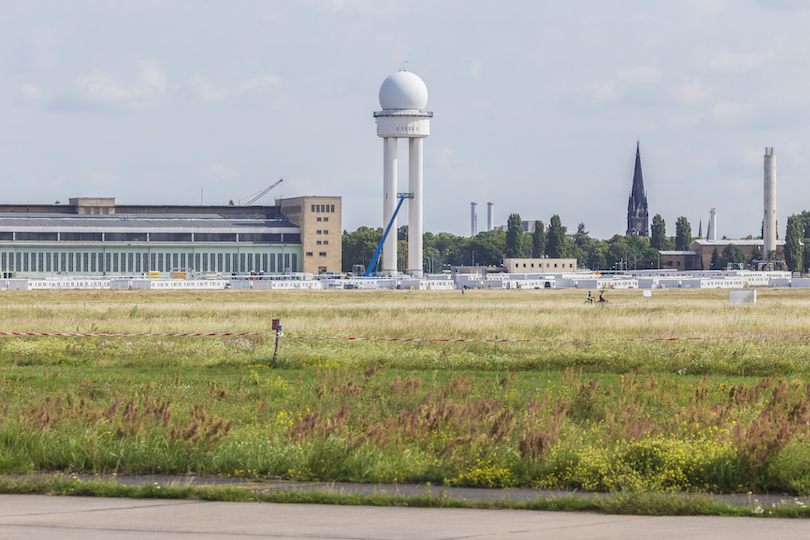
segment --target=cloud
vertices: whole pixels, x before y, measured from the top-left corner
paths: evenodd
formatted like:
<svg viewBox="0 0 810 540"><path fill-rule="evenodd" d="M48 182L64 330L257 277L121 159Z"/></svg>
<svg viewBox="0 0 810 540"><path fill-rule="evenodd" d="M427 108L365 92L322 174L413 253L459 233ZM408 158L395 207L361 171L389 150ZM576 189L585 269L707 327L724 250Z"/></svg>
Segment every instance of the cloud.
<svg viewBox="0 0 810 540"><path fill-rule="evenodd" d="M663 78L661 71L655 66L638 66L617 71L611 78L587 82L583 87L586 93L597 103L616 101L637 88L661 83Z"/></svg>
<svg viewBox="0 0 810 540"><path fill-rule="evenodd" d="M250 91L256 89L258 86L258 79L250 79L242 82L239 87L239 91Z"/></svg>
<svg viewBox="0 0 810 540"><path fill-rule="evenodd" d="M54 61L53 45L54 37L54 32L50 26L45 25L38 28L34 33L32 37L33 58L33 62L36 67L40 69L49 69L53 67Z"/></svg>
<svg viewBox="0 0 810 540"><path fill-rule="evenodd" d="M122 178L117 173L107 170L91 172L84 172L80 175L82 180L81 184L84 189L91 188L95 191L82 196L107 196L104 191L108 191L122 182Z"/></svg>
<svg viewBox="0 0 810 540"><path fill-rule="evenodd" d="M140 67L140 71L138 80L139 84L149 87L157 88L161 94L165 93L167 82L167 78L158 61L153 59L148 60L144 60L139 63Z"/></svg>
<svg viewBox="0 0 810 540"><path fill-rule="evenodd" d="M623 91L619 88L617 88L615 81L610 80L606 81L596 82L590 84L592 96L598 102L603 102L615 100L623 94Z"/></svg>
<svg viewBox="0 0 810 540"><path fill-rule="evenodd" d="M277 86L282 81L281 77L271 74L259 79L249 79L242 82L239 86L239 92L246 92L255 90L261 87Z"/></svg>
<svg viewBox="0 0 810 540"><path fill-rule="evenodd" d="M726 8L727 4L726 0L682 0L681 3L686 13L692 20L693 25L699 22L703 22L707 20L713 21L717 18L718 14Z"/></svg>
<svg viewBox="0 0 810 540"><path fill-rule="evenodd" d="M436 149L436 155L437 162L444 166L449 166L457 164L455 153L454 149L446 146L441 146Z"/></svg>
<svg viewBox="0 0 810 540"><path fill-rule="evenodd" d="M135 84L128 86L110 76L108 73L96 70L92 75L76 78L75 85L79 98L87 104L99 104L109 106L117 106L133 110L138 110L157 106L160 97L165 93L167 82L166 76L157 60L150 59L139 62L139 73Z"/></svg>
<svg viewBox="0 0 810 540"><path fill-rule="evenodd" d="M196 72L191 78L190 83L200 101L211 102L220 102L226 100L228 96L228 90L223 88L214 88L212 84L208 78Z"/></svg>
<svg viewBox="0 0 810 540"><path fill-rule="evenodd" d="M40 89L36 86L27 82L26 84L23 84L20 90L20 95L23 101L31 103L37 102L41 99L42 95Z"/></svg>
<svg viewBox="0 0 810 540"><path fill-rule="evenodd" d="M368 14L389 12L395 4L389 0L385 1L379 0L310 0L310 3L315 5L319 10L336 11L350 10Z"/></svg>
<svg viewBox="0 0 810 540"><path fill-rule="evenodd" d="M629 21L635 24L640 24L645 25L656 24L659 22L657 18L650 17L646 12L640 12L632 17Z"/></svg>
<svg viewBox="0 0 810 540"><path fill-rule="evenodd" d="M748 124L751 120L753 115L752 107L750 103L737 103L724 100L716 103L713 107L710 114L712 120L715 124L728 127L733 126L740 126L744 124Z"/></svg>
<svg viewBox="0 0 810 540"><path fill-rule="evenodd" d="M717 52L712 58L709 65L712 71L723 74L738 74L750 72L759 69L764 66L773 55L772 50L765 53L737 53L724 49Z"/></svg>
<svg viewBox="0 0 810 540"><path fill-rule="evenodd" d="M662 78L661 72L658 68L651 66L639 66L619 71L615 76L616 80L630 84L652 84L660 82Z"/></svg>
<svg viewBox="0 0 810 540"><path fill-rule="evenodd" d="M209 171L217 178L224 181L236 181L238 174L235 166L226 165L219 163L211 162L209 165Z"/></svg>
<svg viewBox="0 0 810 540"><path fill-rule="evenodd" d="M670 119L670 125L675 128L692 128L698 125L704 116L700 114L694 115L673 115Z"/></svg>
<svg viewBox="0 0 810 540"><path fill-rule="evenodd" d="M797 11L810 9L810 4L805 0L758 0L757 4L767 9L786 11Z"/></svg>
<svg viewBox="0 0 810 540"><path fill-rule="evenodd" d="M672 96L679 102L688 105L696 105L702 103L711 96L711 89L703 84L699 78L690 83L686 83L674 86L671 91Z"/></svg>

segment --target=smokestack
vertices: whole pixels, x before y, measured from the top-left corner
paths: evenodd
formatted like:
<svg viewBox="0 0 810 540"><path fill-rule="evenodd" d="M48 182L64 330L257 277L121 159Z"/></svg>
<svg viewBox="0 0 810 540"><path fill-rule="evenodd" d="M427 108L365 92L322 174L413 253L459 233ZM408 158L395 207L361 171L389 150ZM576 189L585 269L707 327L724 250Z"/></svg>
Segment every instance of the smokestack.
<svg viewBox="0 0 810 540"><path fill-rule="evenodd" d="M716 213L716 209L712 208L710 211L709 230L707 235L707 239L713 241L717 241L717 230Z"/></svg>
<svg viewBox="0 0 810 540"><path fill-rule="evenodd" d="M763 230L764 258L768 259L770 253L776 249L776 157L774 153L773 147L766 147L764 157L764 213Z"/></svg>
<svg viewBox="0 0 810 540"><path fill-rule="evenodd" d="M476 236L477 232L477 203L472 201L471 206L471 235L472 237Z"/></svg>
<svg viewBox="0 0 810 540"><path fill-rule="evenodd" d="M492 231L493 229L493 203L489 202L487 204L487 231Z"/></svg>

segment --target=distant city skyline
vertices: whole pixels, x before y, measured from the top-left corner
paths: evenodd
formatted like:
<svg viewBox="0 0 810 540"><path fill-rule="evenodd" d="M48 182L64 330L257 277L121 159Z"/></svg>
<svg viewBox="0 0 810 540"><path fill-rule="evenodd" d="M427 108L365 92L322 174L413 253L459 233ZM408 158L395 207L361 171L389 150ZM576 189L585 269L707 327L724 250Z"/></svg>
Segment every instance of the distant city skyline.
<svg viewBox="0 0 810 540"><path fill-rule="evenodd" d="M574 0L563 3L515 3L364 0L241 1L229 2L0 0L4 15L0 23L0 175L4 188L0 203L50 203L78 196L115 197L120 204L189 204L223 204L245 198L283 177L286 181L258 203L271 204L273 196L338 195L344 198L343 228L382 227L382 147L373 118L381 82L403 66L425 80L429 93L427 109L435 113L424 151L424 230L465 236L470 234L470 201L494 203L496 225L503 225L511 212L527 220L547 220L556 213L571 231L582 221L593 237L606 239L625 232L636 140L641 140L649 215L662 214L670 237L680 215L696 226L717 208L719 239L761 234L763 157L765 146L779 156L777 214L781 239L789 215L810 208L810 72L807 68L810 3L799 0L687 0L668 2ZM408 178L403 163L398 178Z"/></svg>

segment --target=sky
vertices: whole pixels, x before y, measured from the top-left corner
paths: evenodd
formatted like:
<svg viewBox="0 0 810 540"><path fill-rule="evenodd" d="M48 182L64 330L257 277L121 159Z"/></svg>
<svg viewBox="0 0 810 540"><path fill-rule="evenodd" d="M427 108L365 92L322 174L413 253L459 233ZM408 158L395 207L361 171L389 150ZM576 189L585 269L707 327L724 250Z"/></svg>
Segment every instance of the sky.
<svg viewBox="0 0 810 540"><path fill-rule="evenodd" d="M467 0L226 0L0 0L0 203L66 203L69 197L115 197L119 204L224 204L243 201L281 178L285 181L257 203L273 204L273 197L323 195L343 197L343 230L382 226L383 148L374 121L381 81L404 66L426 81L432 133L424 142L424 231L470 235L470 202L478 202L478 231L486 227L486 202L494 203L496 225L505 224L510 212L535 221L558 214L570 230L582 223L594 238L624 234L637 140L640 145L650 216L661 213L672 236L678 216L686 216L696 236L700 219L705 233L710 208L717 208L718 236L759 236L763 209L763 155L765 147L776 148L779 234L783 237L788 215L810 208L810 0L615 0L569 0L562 2ZM400 191L407 191L407 143L400 141Z"/></svg>

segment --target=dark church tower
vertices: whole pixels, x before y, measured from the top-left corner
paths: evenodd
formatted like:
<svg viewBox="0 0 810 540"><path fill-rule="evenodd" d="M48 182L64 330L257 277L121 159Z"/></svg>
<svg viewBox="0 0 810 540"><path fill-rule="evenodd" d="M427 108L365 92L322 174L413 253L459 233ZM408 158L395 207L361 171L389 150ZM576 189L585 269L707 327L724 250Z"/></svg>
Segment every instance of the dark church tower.
<svg viewBox="0 0 810 540"><path fill-rule="evenodd" d="M635 160L635 167L633 179L632 190L629 198L627 220L627 235L649 237L649 223L647 202L646 195L644 188L640 156L639 145L637 141L637 150Z"/></svg>

